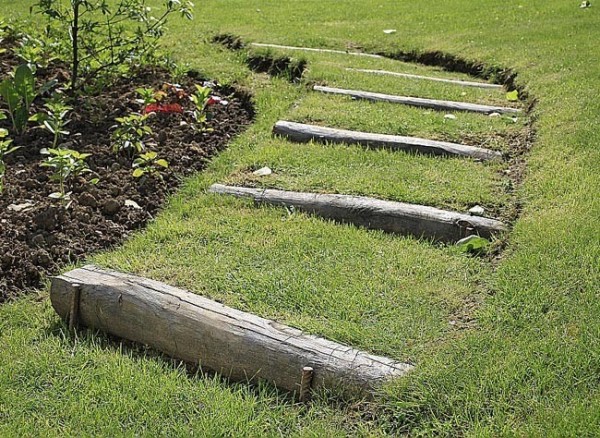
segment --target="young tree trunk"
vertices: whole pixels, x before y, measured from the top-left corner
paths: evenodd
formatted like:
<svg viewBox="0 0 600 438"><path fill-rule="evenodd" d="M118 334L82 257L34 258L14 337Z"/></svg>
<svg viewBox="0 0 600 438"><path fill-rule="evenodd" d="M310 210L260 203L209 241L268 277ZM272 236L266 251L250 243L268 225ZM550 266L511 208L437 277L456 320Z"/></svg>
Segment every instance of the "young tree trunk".
<svg viewBox="0 0 600 438"><path fill-rule="evenodd" d="M72 61L71 84L71 90L74 94L77 88L78 73L79 65L78 40L79 26L79 15L81 0L72 0L73 19L72 24L71 30L72 44Z"/></svg>

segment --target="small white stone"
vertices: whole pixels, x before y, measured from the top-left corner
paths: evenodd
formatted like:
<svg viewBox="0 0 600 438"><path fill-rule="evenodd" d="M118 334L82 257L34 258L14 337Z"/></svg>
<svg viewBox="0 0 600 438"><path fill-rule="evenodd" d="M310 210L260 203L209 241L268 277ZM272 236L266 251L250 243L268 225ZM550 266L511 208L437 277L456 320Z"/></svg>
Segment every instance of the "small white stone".
<svg viewBox="0 0 600 438"><path fill-rule="evenodd" d="M143 209L134 201L129 199L124 202L124 204L125 206L134 208L135 209Z"/></svg>
<svg viewBox="0 0 600 438"><path fill-rule="evenodd" d="M19 204L12 204L8 205L7 209L11 211L17 212L26 211L30 209L34 206L34 203L29 201Z"/></svg>
<svg viewBox="0 0 600 438"><path fill-rule="evenodd" d="M456 116L452 114L447 114L443 117L446 119L448 119L452 120L456 119Z"/></svg>
<svg viewBox="0 0 600 438"><path fill-rule="evenodd" d="M261 176L265 176L270 175L272 174L272 170L268 167L263 167L253 172L254 175Z"/></svg>
<svg viewBox="0 0 600 438"><path fill-rule="evenodd" d="M478 205L477 205L468 210L471 215L479 216L481 216L483 215L485 211L484 208Z"/></svg>
<svg viewBox="0 0 600 438"><path fill-rule="evenodd" d="M490 117L497 117L501 116L501 114L496 112L492 112L494 113L490 113L489 116Z"/></svg>
<svg viewBox="0 0 600 438"><path fill-rule="evenodd" d="M397 30L395 29L386 29L382 31L386 34L393 34L397 32Z"/></svg>

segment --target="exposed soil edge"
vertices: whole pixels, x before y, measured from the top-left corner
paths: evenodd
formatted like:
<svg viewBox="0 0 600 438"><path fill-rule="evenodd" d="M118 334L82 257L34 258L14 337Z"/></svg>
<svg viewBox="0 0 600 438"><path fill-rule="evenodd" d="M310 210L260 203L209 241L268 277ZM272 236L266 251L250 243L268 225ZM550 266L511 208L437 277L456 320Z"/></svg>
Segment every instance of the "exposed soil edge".
<svg viewBox="0 0 600 438"><path fill-rule="evenodd" d="M517 72L511 69L497 66L487 65L481 62L467 60L451 54L439 51L431 51L421 52L414 50L415 51L384 52L376 54L392 59L405 62L418 63L423 65L439 67L447 71L467 74L471 76L480 78L503 85L510 91L516 89L519 93L519 99L527 103L526 112L530 113L536 101L530 97L524 86L517 84Z"/></svg>
<svg viewBox="0 0 600 438"><path fill-rule="evenodd" d="M302 58L293 58L286 56L275 56L270 49L265 50L248 50L245 55L245 62L252 71L260 73L266 73L272 76L281 77L285 78L294 83L300 82L307 66L307 61ZM231 50L239 51L247 47L239 36L227 33L215 35L210 41L216 44L220 44Z"/></svg>

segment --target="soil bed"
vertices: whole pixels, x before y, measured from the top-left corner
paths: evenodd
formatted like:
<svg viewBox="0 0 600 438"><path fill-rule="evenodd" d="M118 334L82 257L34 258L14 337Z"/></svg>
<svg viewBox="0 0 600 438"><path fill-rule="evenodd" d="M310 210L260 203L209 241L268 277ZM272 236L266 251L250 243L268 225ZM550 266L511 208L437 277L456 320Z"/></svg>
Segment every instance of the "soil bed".
<svg viewBox="0 0 600 438"><path fill-rule="evenodd" d="M61 147L94 154L85 160L93 172L86 178L99 177L99 183L93 185L80 178L68 186L71 193L68 208L65 202L51 199L47 195L58 190L58 183L50 181L51 170L39 166L46 156L40 154L40 149L52 147L52 134L30 123L24 135L15 137L8 120L0 121L0 127L8 129L15 145L22 148L7 157L3 192L0 196L0 302L42 285L45 276L56 274L63 265L84 259L89 253L113 246L123 241L132 231L144 226L158 211L168 195L178 187L182 177L202 170L214 154L224 149L233 136L238 134L251 122L253 114L249 98L230 89L214 85L212 95L224 99L210 106L211 118L207 125L212 131L194 129L191 111L193 105L186 96L195 92L195 84L203 85L203 80L192 73L178 81L185 97L180 100L185 113L152 113L147 121L154 133L146 140L147 149L157 152L159 157L168 160L169 169L163 173L163 179L153 176L133 177L131 160L114 154L111 147L111 134L118 118L134 112L141 113L144 107L135 91L139 87L160 89L172 82L167 71L159 68L147 68L130 77L119 79L94 95L82 97L68 116L70 134L63 139ZM36 72L37 87L52 78L64 83L68 81L68 71L58 63ZM0 78L5 78L19 63L10 50L0 54ZM39 95L30 114L43 111L43 99Z"/></svg>

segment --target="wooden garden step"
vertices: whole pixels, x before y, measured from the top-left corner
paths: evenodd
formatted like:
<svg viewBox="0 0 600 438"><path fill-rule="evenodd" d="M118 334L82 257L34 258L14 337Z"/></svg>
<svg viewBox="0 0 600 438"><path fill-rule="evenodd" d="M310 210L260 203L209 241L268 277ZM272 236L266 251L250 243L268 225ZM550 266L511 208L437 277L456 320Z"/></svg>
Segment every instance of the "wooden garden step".
<svg viewBox="0 0 600 438"><path fill-rule="evenodd" d="M273 44L261 43L250 43L250 45L256 47L273 48L287 50L294 50L327 53L344 54L349 55L365 57L376 58L383 58L383 56L373 54L358 52L345 51L339 50L325 49L302 47L290 46Z"/></svg>
<svg viewBox="0 0 600 438"><path fill-rule="evenodd" d="M251 198L260 203L287 206L326 218L372 229L442 241L454 242L469 235L476 234L486 238L506 231L505 225L497 220L448 211L426 206L374 199L369 197L334 194L321 194L243 187L238 187L215 184L209 188L209 192Z"/></svg>
<svg viewBox="0 0 600 438"><path fill-rule="evenodd" d="M298 393L300 389L323 388L362 398L371 396L374 389L385 381L405 375L413 366L371 354L321 338L308 335L288 326L231 308L193 293L153 280L104 269L89 265L66 273L51 280L50 298L55 311L72 326L83 326L102 331L118 337L150 346L172 357L191 363L199 363L202 368L215 371L227 378L242 381L256 381L264 379L283 389Z"/></svg>
<svg viewBox="0 0 600 438"><path fill-rule="evenodd" d="M453 84L463 86L490 89L496 89L500 90L504 88L502 85L481 82L467 81L455 79L440 78L404 73L381 70L353 68L346 68L346 70L366 73L395 76L406 78L432 81Z"/></svg>
<svg viewBox="0 0 600 438"><path fill-rule="evenodd" d="M345 95L355 98L373 101L380 101L407 105L438 110L449 111L466 111L486 114L497 113L501 114L505 113L510 114L520 113L519 109L513 108L485 105L469 103L429 99L413 97L391 95L379 93L363 91L342 89L324 86L313 86L314 90L330 94Z"/></svg>
<svg viewBox="0 0 600 438"><path fill-rule="evenodd" d="M502 157L502 153L488 149L453 143L437 141L419 138L345 130L285 121L279 121L274 125L273 132L296 142L303 142L314 141L335 143L358 144L373 148L387 148L395 150L403 150L435 155L460 156L483 160L498 159Z"/></svg>

